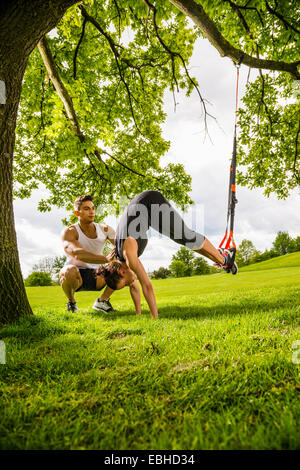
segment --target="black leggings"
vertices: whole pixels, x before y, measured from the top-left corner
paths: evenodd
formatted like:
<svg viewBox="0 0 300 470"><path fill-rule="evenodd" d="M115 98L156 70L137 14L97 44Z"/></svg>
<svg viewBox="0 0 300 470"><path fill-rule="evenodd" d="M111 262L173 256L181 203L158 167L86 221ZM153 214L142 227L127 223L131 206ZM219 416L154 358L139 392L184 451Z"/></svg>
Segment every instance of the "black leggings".
<svg viewBox="0 0 300 470"><path fill-rule="evenodd" d="M123 260L122 251L124 240L129 236L133 237L138 242L138 257L142 254L148 242L146 231L151 227L163 235L168 237L177 243L194 250L200 249L204 243L205 237L187 227L179 214L164 197L159 191L144 191L138 195L130 202L121 218L116 231L116 254L117 258Z"/></svg>

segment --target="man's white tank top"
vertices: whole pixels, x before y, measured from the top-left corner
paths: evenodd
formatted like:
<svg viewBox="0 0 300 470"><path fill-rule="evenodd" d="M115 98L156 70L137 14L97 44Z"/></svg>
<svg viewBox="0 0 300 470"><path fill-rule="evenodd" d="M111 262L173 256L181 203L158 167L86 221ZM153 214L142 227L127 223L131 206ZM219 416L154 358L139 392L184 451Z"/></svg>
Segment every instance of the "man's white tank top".
<svg viewBox="0 0 300 470"><path fill-rule="evenodd" d="M98 255L102 254L105 243L107 238L114 239L115 237L115 232L113 228L107 225L100 224L94 223L95 229L96 227L97 238L93 239L86 236L81 229L78 222L74 224L78 234L78 241L85 250L89 251ZM93 264L84 262L67 255L67 259L64 265L74 265L81 268L88 268L95 269L99 267L99 264ZM105 227L109 227L107 231L104 230Z"/></svg>

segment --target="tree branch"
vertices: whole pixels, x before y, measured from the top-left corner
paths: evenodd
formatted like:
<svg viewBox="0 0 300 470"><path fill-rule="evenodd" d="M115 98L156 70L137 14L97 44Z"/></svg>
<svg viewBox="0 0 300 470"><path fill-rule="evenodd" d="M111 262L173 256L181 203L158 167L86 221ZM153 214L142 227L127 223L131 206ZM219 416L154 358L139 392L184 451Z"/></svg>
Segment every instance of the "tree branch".
<svg viewBox="0 0 300 470"><path fill-rule="evenodd" d="M58 72L57 67L52 54L46 37L45 37L38 43L38 47L42 57L49 76L57 92L63 103L66 114L70 121L72 129L74 133L80 140L80 142L85 142L85 137L79 126L72 100L68 92L63 84ZM121 162L113 156L101 149L95 148L94 153L98 160L103 162L100 156L101 153L105 153L113 159L118 163L129 171L140 176L144 177L146 176L132 169L126 165ZM89 158L86 152L85 152L87 157Z"/></svg>
<svg viewBox="0 0 300 470"><path fill-rule="evenodd" d="M266 7L269 13L275 16L282 21L282 22L286 28L287 29L291 29L298 34L300 34L300 30L299 30L290 23L284 18L284 16L279 13L269 5L267 1L265 1Z"/></svg>
<svg viewBox="0 0 300 470"><path fill-rule="evenodd" d="M235 7L239 10L251 10L256 12L260 21L260 22L263 28L265 26L261 15L257 7L251 7L247 5L252 1L250 0L248 1L247 1L246 5L240 5L234 4L232 1L231 3L235 5ZM222 0L225 1L227 0Z"/></svg>
<svg viewBox="0 0 300 470"><path fill-rule="evenodd" d="M118 17L118 24L119 22L118 27L119 31L118 32L119 38L120 40L121 34L121 20L122 18L121 11L118 4L116 0L113 0L114 3L117 11Z"/></svg>
<svg viewBox="0 0 300 470"><path fill-rule="evenodd" d="M300 120L299 118L298 128L296 136L295 147L295 152L293 168L293 173L296 180L299 185L300 185L300 178L299 171L297 171L296 166L297 160L299 155L298 150L298 141L300 133Z"/></svg>
<svg viewBox="0 0 300 470"><path fill-rule="evenodd" d="M44 120L44 112L43 114L44 107L45 95L44 76L44 71L41 67L41 80L42 92L42 96L40 104L40 125L38 131L34 134L33 138L36 138L39 134L42 128L43 130L45 129Z"/></svg>
<svg viewBox="0 0 300 470"><path fill-rule="evenodd" d="M222 0L225 2L229 3L230 6L232 10L236 12L240 19L247 33L252 37L253 37L249 27L244 16L241 12L239 7L233 2L230 0Z"/></svg>
<svg viewBox="0 0 300 470"><path fill-rule="evenodd" d="M101 34L106 38L115 57L116 62L121 80L124 85L126 89L127 94L132 117L136 128L141 135L143 135L136 121L134 110L133 108L132 97L134 98L126 81L124 75L123 70L120 63L120 55L116 47L116 45L111 37L107 32L103 30L99 23L91 16L90 16L82 5L78 8L80 8L83 16L96 27Z"/></svg>
<svg viewBox="0 0 300 470"><path fill-rule="evenodd" d="M239 62L242 57L244 64L252 68L258 68L286 72L290 74L295 79L300 80L300 73L298 70L298 66L300 65L300 61L289 63L265 59L260 59L249 55L231 45L229 41L221 34L211 19L206 13L201 5L192 0L169 0L170 2L186 15L189 16L200 29L204 35L218 51L222 57L229 57L235 62Z"/></svg>
<svg viewBox="0 0 300 470"><path fill-rule="evenodd" d="M59 75L56 64L52 55L46 36L45 36L38 42L38 48L43 60L49 76L57 93L62 101L68 117L70 121L72 129L75 135L83 142L84 136L80 128L75 111L72 100Z"/></svg>
<svg viewBox="0 0 300 470"><path fill-rule="evenodd" d="M261 69L259 69L259 73L262 85L261 92L261 97L260 101L263 105L269 121L270 123L270 134L272 137L273 133L273 123L271 115L267 105L264 99L265 89L265 82L263 74ZM259 105L259 110L260 108L260 103Z"/></svg>
<svg viewBox="0 0 300 470"><path fill-rule="evenodd" d="M114 160L119 164L125 168L126 169L139 176L145 177L147 176L134 170L130 168L126 165L118 160L117 158L110 154L106 151L102 150L95 150L95 154L97 158L102 160L100 156L100 152L105 154L107 155Z"/></svg>
<svg viewBox="0 0 300 470"><path fill-rule="evenodd" d="M84 18L81 35L75 50L73 60L73 78L76 79L77 66L76 63L78 52L85 33L85 28L87 20Z"/></svg>
<svg viewBox="0 0 300 470"><path fill-rule="evenodd" d="M148 7L149 11L152 10L153 14L153 23L156 36L162 46L167 52L170 55L172 64L172 72L173 78L178 90L178 86L175 74L175 57L179 58L184 68L186 76L196 90L202 104L204 112L204 118L205 130L208 135L207 120L207 116L211 116L214 120L216 118L209 113L208 113L205 102L200 92L199 88L196 84L194 80L190 77L185 60L180 53L172 51L163 40L160 35L158 27L156 21L156 15L157 11L155 6L150 3L149 0L143 0ZM175 106L176 109L176 103L174 95L174 89L173 94Z"/></svg>

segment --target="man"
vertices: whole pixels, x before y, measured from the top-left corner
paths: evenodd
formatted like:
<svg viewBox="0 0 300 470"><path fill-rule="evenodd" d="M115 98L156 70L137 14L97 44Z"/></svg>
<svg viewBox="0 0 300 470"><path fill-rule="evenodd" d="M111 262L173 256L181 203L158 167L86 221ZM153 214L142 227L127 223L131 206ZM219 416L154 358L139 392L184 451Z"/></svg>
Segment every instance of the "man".
<svg viewBox="0 0 300 470"><path fill-rule="evenodd" d="M144 251L148 241L146 232L151 227L175 241L212 260L227 272L237 273L237 266L234 261L236 249L224 250L215 248L206 237L188 228L180 216L172 207L168 201L158 191L144 191L131 201L121 218L116 231L115 244L115 254L118 261L113 261L107 266L100 266L97 272L100 284L106 283L113 291L129 285L132 298L136 307L136 313L140 315L139 290L136 278L140 281L143 292L150 309L151 318L158 318L158 313L155 296L151 282L139 258Z"/></svg>
<svg viewBox="0 0 300 470"><path fill-rule="evenodd" d="M75 214L78 218L78 222L66 228L62 233L62 239L65 252L67 256L66 262L59 274L60 284L68 299L67 310L73 312L78 310L74 294L80 290L94 291L95 290L101 290L105 284L96 276L95 271L101 264L110 262L114 256L114 249L107 257L102 254L105 243L107 239L114 245L115 232L113 228L107 225L98 224L94 223L95 215L95 209L92 196L85 195L77 198L74 204ZM101 310L105 312L112 311L113 308L109 300L113 290L107 287L104 291L100 298L96 300L92 308L95 310Z"/></svg>

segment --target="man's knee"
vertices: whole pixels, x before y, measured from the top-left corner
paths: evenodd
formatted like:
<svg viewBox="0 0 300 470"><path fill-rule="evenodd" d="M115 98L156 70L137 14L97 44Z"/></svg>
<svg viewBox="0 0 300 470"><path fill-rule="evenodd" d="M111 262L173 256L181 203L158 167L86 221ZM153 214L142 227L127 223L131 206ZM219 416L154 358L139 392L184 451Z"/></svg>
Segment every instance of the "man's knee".
<svg viewBox="0 0 300 470"><path fill-rule="evenodd" d="M67 266L63 268L62 269L59 274L60 283L66 282L74 280L79 279L80 275L78 268L75 266Z"/></svg>

